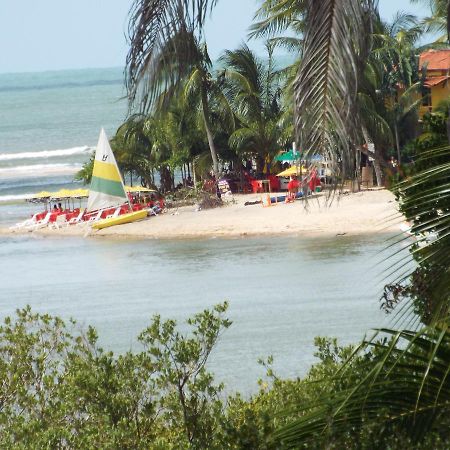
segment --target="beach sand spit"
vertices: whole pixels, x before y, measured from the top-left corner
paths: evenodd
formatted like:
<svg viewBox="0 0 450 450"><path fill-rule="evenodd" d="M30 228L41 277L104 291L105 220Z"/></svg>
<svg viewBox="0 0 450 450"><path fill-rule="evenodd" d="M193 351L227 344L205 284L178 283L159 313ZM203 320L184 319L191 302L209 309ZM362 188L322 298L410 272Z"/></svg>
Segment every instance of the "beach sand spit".
<svg viewBox="0 0 450 450"><path fill-rule="evenodd" d="M384 189L379 189L352 193L336 194L331 204L325 193L313 195L308 201L298 200L294 203L279 203L265 208L260 204L244 206L245 202L261 201L261 194L247 195L234 195L232 200L222 207L208 210L196 211L194 206L171 209L166 213L151 217L143 221L112 227L97 231L89 230L84 226L69 226L59 229L42 229L32 232L38 234L60 236L103 236L123 238L129 237L170 239L179 238L197 238L289 235L294 234L307 236L320 235L353 235L371 233L385 233L399 232L399 224L405 220L398 211L397 204L392 193ZM3 228L2 234L12 232Z"/></svg>

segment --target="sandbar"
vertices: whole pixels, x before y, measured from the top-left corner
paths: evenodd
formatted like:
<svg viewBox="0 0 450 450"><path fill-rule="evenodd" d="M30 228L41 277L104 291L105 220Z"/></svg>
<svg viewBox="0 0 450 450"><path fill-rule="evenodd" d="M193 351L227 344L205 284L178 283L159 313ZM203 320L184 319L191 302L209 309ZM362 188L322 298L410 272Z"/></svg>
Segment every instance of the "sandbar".
<svg viewBox="0 0 450 450"><path fill-rule="evenodd" d="M222 206L214 209L200 210L194 206L186 206L169 210L165 213L138 222L116 226L96 231L92 230L85 225L73 225L56 229L44 228L32 233L49 236L76 236L97 237L104 236L120 238L134 237L159 239L231 237L296 235L309 236L323 235L328 236L354 235L380 233L399 233L399 224L405 220L399 212L397 203L392 193L385 189L375 189L352 193L335 193L332 199L325 193L314 194L306 201L298 200L293 203L278 203L265 208L261 204L245 205L245 203L261 200L261 194L235 195ZM0 233L12 234L11 230L3 228Z"/></svg>

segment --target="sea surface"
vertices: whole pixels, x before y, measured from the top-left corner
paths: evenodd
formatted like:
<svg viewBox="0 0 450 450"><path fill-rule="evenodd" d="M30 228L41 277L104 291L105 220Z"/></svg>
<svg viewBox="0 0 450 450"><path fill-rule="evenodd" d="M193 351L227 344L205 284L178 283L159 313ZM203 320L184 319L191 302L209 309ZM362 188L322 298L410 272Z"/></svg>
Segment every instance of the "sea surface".
<svg viewBox="0 0 450 450"><path fill-rule="evenodd" d="M52 192L64 188L76 188L82 185L73 181L73 176L89 158L95 147L102 126L111 137L126 117L127 105L124 99L123 72L121 68L111 68L12 74L0 74L0 223L13 223L34 210L23 201L26 197L43 190Z"/></svg>
<svg viewBox="0 0 450 450"><path fill-rule="evenodd" d="M149 323L154 314L176 319L182 324L188 316L226 300L230 301L229 316L234 323L222 336L213 354L210 367L227 386L228 391L254 392L257 388L256 382L265 372L257 363L258 358L274 355L276 372L281 376L292 377L303 375L315 360L313 342L315 336L335 336L341 344L357 343L370 328L382 326L386 319L379 302L384 283L382 271L388 264L382 251L386 244L386 236L311 238L292 237L190 240L121 240L41 237L32 235L0 239L1 290L0 295L0 319L13 313L15 309L30 304L34 310L77 319L81 326L94 325L99 331L101 344L106 348L119 352L139 348L136 337Z"/></svg>
<svg viewBox="0 0 450 450"><path fill-rule="evenodd" d="M304 238L297 237L188 240L121 240L41 237L32 235L0 238L0 320L29 303L35 310L77 319L81 326L93 325L98 328L102 345L119 353L138 346L136 337L156 313L183 322L188 316L225 300L230 302L229 316L233 321L232 327L224 333L212 357L210 368L227 384L228 391L252 392L257 389L256 380L265 373L257 364L258 358L274 355L276 372L283 376L292 377L303 375L314 361L314 336L337 336L341 343L357 343L371 327L382 325L385 319L378 302L385 282L383 271L392 261L384 261L387 255L394 254L398 246L380 254L387 244L385 234L363 237ZM0 227L22 220L40 208L23 200L29 195L43 190L54 191L64 187L82 187L73 181L73 175L89 158L102 126L111 137L126 117L121 68L0 75Z"/></svg>

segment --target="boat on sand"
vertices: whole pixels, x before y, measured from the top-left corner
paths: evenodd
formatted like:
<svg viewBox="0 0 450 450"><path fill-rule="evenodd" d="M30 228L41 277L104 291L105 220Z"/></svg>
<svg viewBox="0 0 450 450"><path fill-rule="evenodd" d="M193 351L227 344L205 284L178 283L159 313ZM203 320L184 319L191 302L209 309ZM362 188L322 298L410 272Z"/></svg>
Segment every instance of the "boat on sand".
<svg viewBox="0 0 450 450"><path fill-rule="evenodd" d="M123 181L104 129L102 128L96 150L92 176L87 205L86 214L92 214L108 209L116 207L116 211L112 214L102 219L93 221L91 227L94 229L101 229L121 224L129 223L146 218L148 214L146 210L140 210L134 211L127 195Z"/></svg>
<svg viewBox="0 0 450 450"><path fill-rule="evenodd" d="M123 214L116 217L112 217L99 220L93 223L91 227L94 229L101 229L116 225L124 224L144 219L148 217L148 211L144 209L143 210L135 211Z"/></svg>

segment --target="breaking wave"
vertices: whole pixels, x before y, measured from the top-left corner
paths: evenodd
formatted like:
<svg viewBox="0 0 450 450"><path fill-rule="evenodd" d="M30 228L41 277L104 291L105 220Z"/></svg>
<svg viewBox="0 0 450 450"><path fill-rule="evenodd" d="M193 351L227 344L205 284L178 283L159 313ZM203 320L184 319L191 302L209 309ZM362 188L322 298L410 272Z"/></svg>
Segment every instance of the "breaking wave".
<svg viewBox="0 0 450 450"><path fill-rule="evenodd" d="M80 164L66 164L61 163L57 164L43 164L27 165L3 168L0 168L0 178L12 178L35 177L56 176L66 174L73 174L81 169L82 165Z"/></svg>
<svg viewBox="0 0 450 450"><path fill-rule="evenodd" d="M0 161L10 161L24 159L30 159L49 158L70 156L77 155L89 154L93 149L87 146L83 146L79 147L75 147L67 149L53 150L49 150L30 152L8 153L0 153Z"/></svg>

